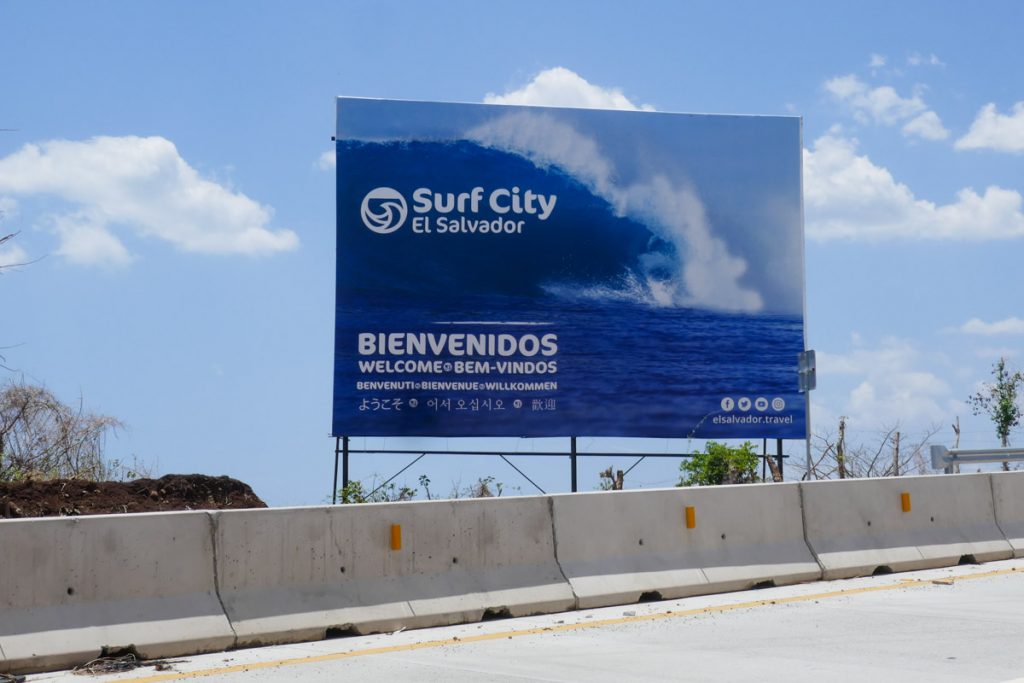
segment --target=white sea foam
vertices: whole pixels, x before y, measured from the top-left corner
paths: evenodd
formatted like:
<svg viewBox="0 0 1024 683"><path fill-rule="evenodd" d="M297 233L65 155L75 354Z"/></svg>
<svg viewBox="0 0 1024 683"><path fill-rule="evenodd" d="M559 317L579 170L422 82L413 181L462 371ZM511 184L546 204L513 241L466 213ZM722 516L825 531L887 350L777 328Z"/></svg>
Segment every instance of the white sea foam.
<svg viewBox="0 0 1024 683"><path fill-rule="evenodd" d="M468 131L465 138L483 146L517 154L542 168L555 167L576 179L592 192L610 203L617 215L642 222L657 236L674 247L676 258L670 261L665 253L655 248L641 258L643 275L625 274L620 282L574 290L576 295L588 298L637 299L652 305L697 307L740 312L760 312L764 307L760 293L740 282L748 266L743 258L732 254L724 241L714 235L702 202L692 186L672 182L661 174L625 186L617 180L614 164L602 154L597 142L547 113L516 112L504 115Z"/></svg>

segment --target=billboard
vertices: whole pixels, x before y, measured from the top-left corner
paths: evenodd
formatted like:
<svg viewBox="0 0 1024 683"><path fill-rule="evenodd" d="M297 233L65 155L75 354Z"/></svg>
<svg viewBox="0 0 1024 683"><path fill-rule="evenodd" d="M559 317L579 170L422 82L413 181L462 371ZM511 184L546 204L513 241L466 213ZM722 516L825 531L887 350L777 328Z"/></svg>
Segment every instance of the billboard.
<svg viewBox="0 0 1024 683"><path fill-rule="evenodd" d="M804 349L801 123L799 118L704 115L338 98L337 117L337 280L333 434L432 436L588 436L805 438L804 396L798 392L797 358Z"/></svg>

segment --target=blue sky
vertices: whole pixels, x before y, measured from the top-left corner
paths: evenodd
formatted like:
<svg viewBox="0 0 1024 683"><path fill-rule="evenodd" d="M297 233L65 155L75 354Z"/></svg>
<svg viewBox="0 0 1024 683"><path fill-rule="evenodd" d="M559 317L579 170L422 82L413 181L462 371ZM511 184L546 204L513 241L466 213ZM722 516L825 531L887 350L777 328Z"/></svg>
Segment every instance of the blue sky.
<svg viewBox="0 0 1024 683"><path fill-rule="evenodd" d="M851 438L870 442L896 421L911 436L937 423L937 442L952 443L951 421L961 417L964 446L996 445L991 426L963 404L1000 354L1020 367L1024 339L1022 255L1024 251L1024 53L1018 45L1024 9L1018 2L960 3L673 3L547 2L128 3L0 2L0 129L0 163L1 232L21 231L0 261L42 260L0 276L0 344L13 377L45 384L65 399L123 419L130 428L108 444L111 455L145 459L163 472L230 474L251 483L273 505L318 503L329 493L333 446L330 431L334 261L334 188L330 157L335 95L454 101L653 108L664 111L802 116L804 120L808 341L819 353L819 383L811 412L816 431L834 431L839 415L848 416ZM428 473L439 490L489 474L530 490L500 459L431 457L408 472ZM568 464L540 458L518 461L547 491L566 489ZM673 483L675 462L643 464L626 480L635 486ZM353 476L393 473L406 463L401 457L354 457ZM581 448L672 450L688 444L582 441ZM585 459L581 465L581 488L591 488L609 459ZM553 446L508 440L497 447L520 450Z"/></svg>

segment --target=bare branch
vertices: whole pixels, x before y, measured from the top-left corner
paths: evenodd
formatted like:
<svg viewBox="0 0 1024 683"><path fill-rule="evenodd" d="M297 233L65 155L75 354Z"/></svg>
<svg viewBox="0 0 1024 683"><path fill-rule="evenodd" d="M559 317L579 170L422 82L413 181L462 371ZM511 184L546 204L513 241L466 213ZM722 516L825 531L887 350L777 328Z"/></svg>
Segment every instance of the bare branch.
<svg viewBox="0 0 1024 683"><path fill-rule="evenodd" d="M930 462L927 453L931 441L940 430L942 425L934 424L916 437L901 430L899 421L891 426L884 427L878 438L855 446L847 442L840 457L839 443L829 434L814 434L812 440L812 467L806 478L828 478L839 476L851 478L897 476L901 474L921 474L930 471ZM894 436L898 430L901 435L899 458L899 466L895 467Z"/></svg>
<svg viewBox="0 0 1024 683"><path fill-rule="evenodd" d="M81 402L76 409L64 404L46 388L12 381L0 390L0 481L33 478L73 478L106 479L113 472L103 456L106 436L124 428L123 423L115 418L86 412Z"/></svg>

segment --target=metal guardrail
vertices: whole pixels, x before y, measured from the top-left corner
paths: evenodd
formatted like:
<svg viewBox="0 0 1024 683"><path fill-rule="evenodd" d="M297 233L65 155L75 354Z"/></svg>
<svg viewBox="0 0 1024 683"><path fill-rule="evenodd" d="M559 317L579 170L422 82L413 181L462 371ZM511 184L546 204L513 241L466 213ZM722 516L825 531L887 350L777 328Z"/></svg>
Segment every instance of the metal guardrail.
<svg viewBox="0 0 1024 683"><path fill-rule="evenodd" d="M953 464L988 463L997 462L1024 461L1024 448L980 449L948 449L944 446L932 445L930 448L931 462L933 469L942 469L947 473L951 473Z"/></svg>

